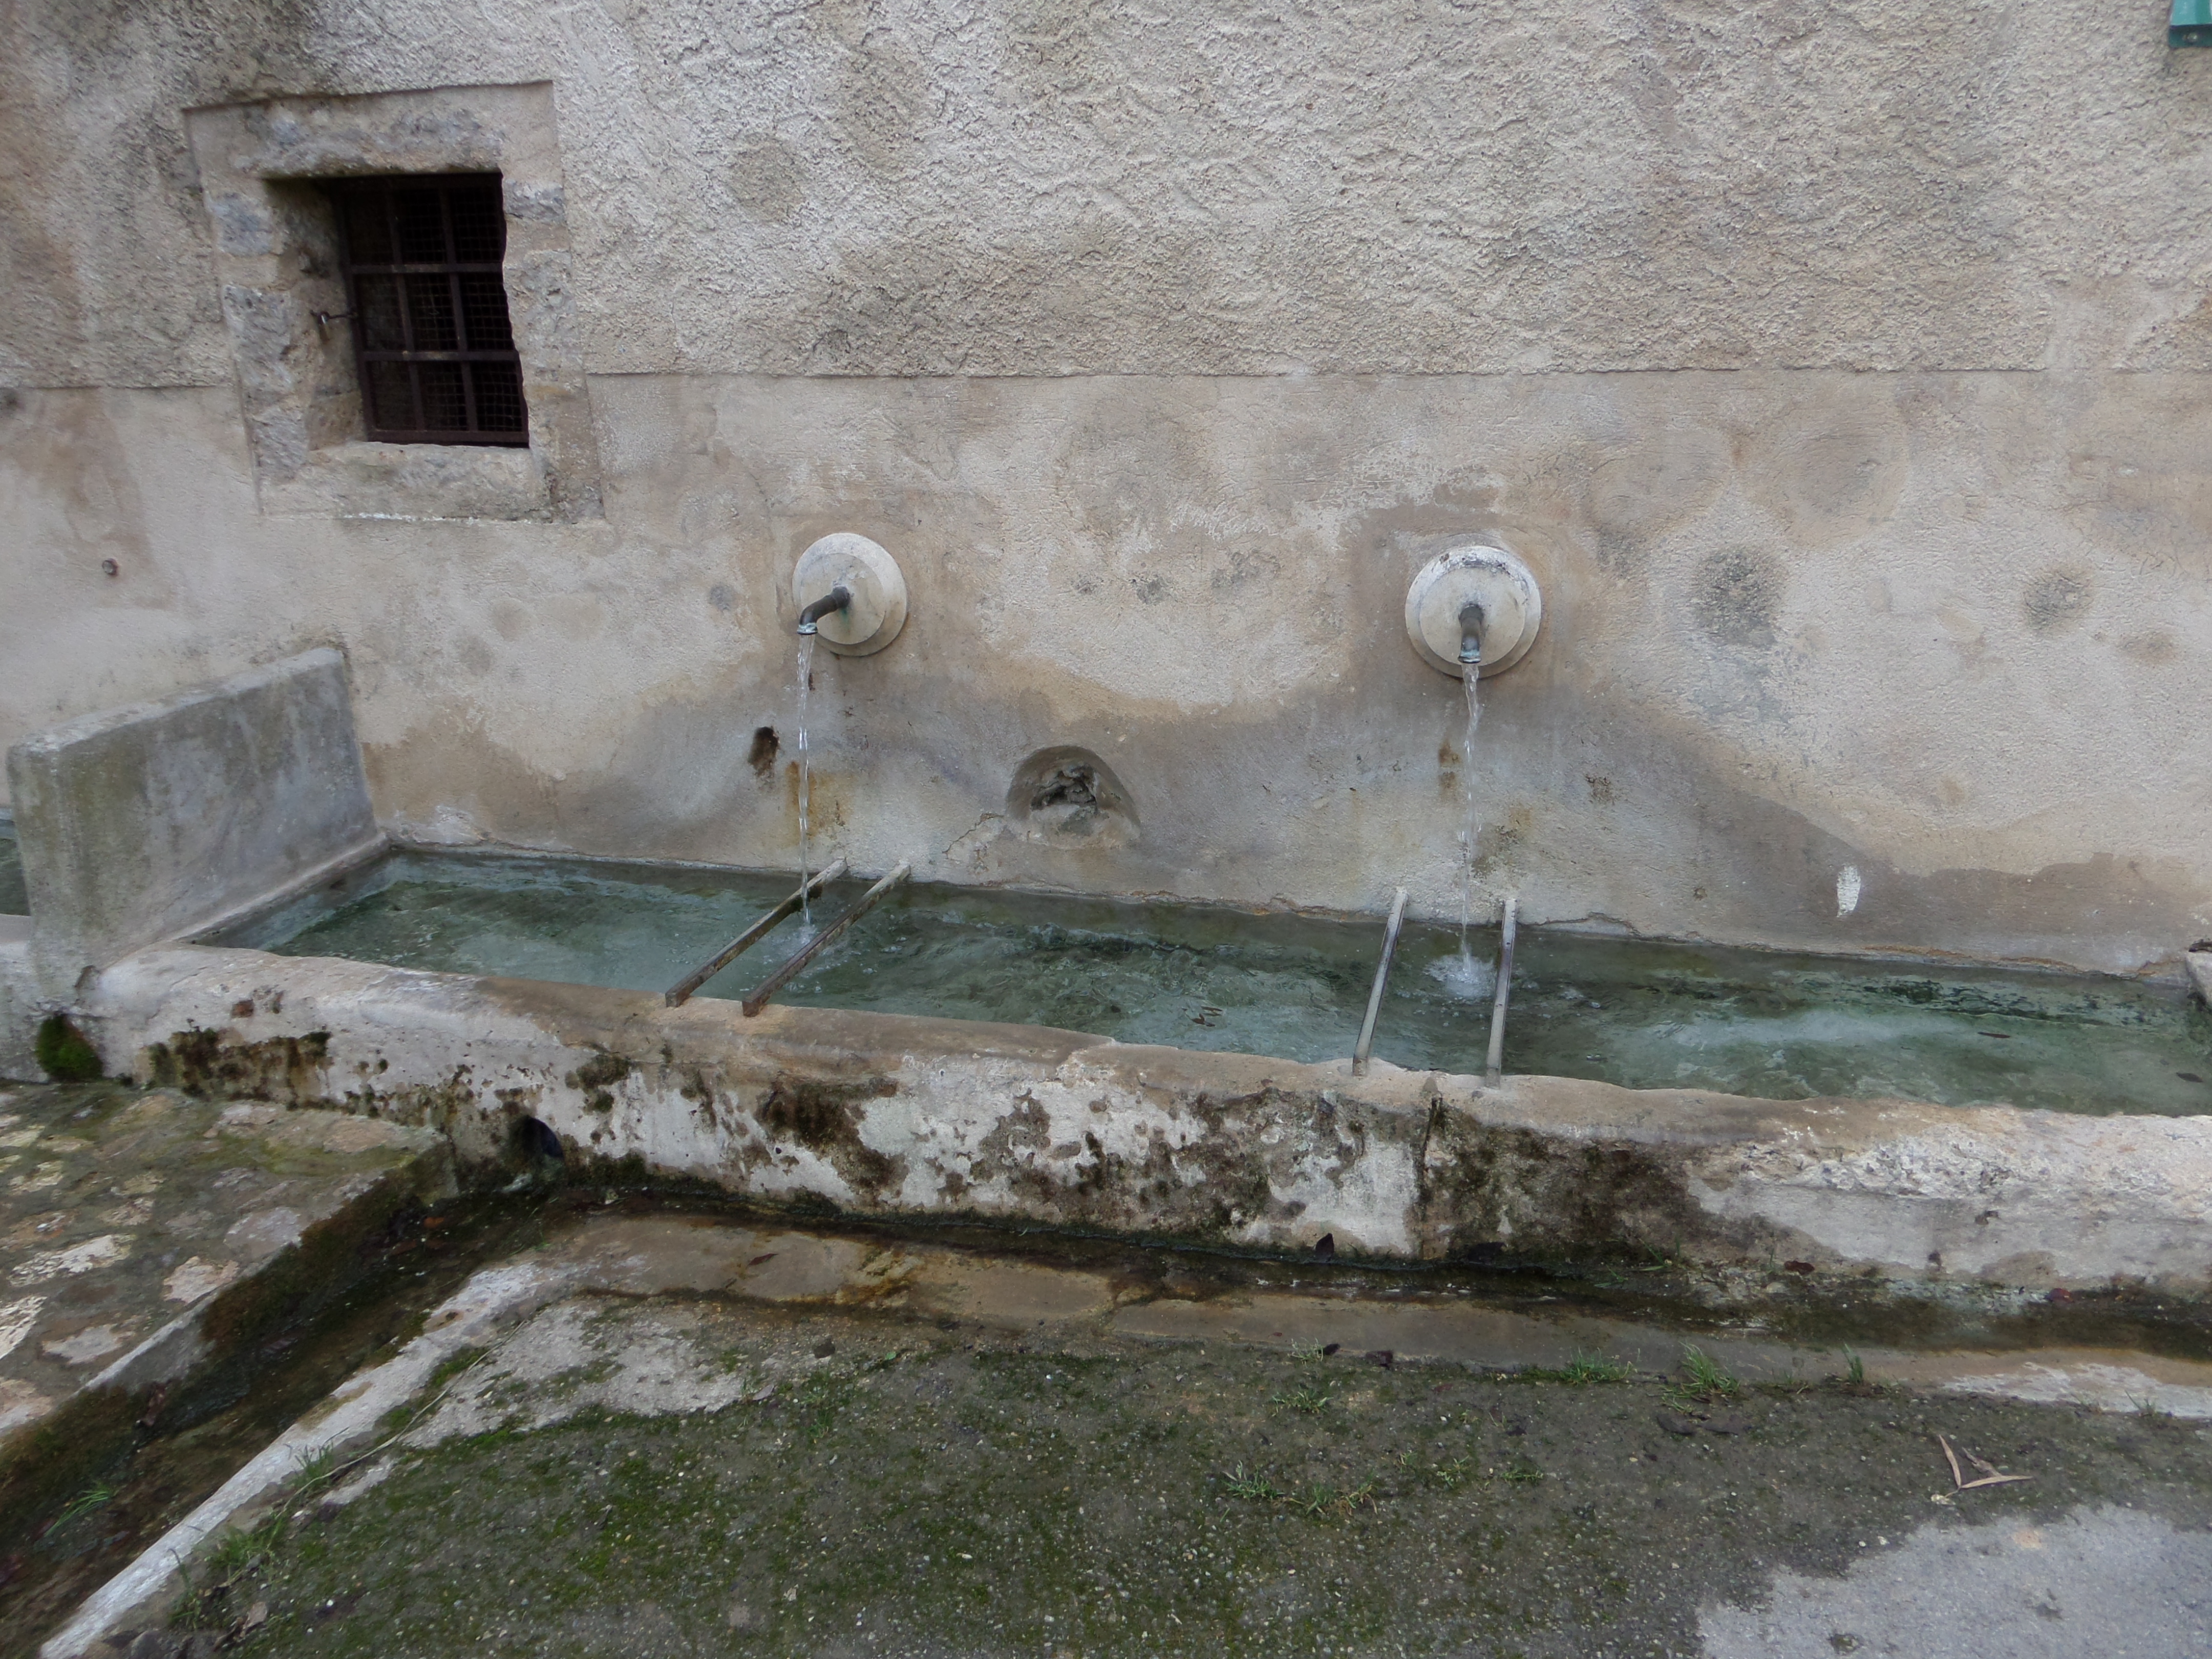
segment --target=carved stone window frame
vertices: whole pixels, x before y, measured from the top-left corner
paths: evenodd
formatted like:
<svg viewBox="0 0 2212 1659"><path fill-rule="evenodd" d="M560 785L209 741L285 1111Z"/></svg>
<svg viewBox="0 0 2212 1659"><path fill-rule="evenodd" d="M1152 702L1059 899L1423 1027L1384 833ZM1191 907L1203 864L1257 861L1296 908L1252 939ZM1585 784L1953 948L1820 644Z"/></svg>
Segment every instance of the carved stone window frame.
<svg viewBox="0 0 2212 1659"><path fill-rule="evenodd" d="M580 520L601 516L599 463L571 285L572 261L551 85L459 87L340 97L284 98L189 111L185 118L214 235L214 264L237 363L241 402L263 512L272 514L349 517ZM528 447L379 442L366 440L327 181L364 176L459 173L499 173L507 228L503 276L528 409Z"/></svg>

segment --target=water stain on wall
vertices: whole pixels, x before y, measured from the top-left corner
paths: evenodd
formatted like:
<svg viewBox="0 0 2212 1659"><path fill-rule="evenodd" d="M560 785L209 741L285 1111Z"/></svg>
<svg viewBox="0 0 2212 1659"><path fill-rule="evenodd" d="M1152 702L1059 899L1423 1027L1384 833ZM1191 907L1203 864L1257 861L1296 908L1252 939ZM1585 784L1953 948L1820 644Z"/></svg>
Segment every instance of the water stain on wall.
<svg viewBox="0 0 2212 1659"><path fill-rule="evenodd" d="M2086 572L2051 568L2037 574L2027 586L2022 600L2022 611L2028 626L2038 633L2048 634L2061 631L2076 624L2087 617L2094 600L2094 586Z"/></svg>
<svg viewBox="0 0 2212 1659"><path fill-rule="evenodd" d="M1690 611L1699 629L1717 643L1747 650L1766 650L1776 642L1776 624L1787 581L1775 558L1759 550L1739 547L1722 550L1708 556L1693 576L1689 595Z"/></svg>
<svg viewBox="0 0 2212 1659"><path fill-rule="evenodd" d="M2180 653L2180 640L2172 629L2160 627L2129 635L2119 642L2118 648L2124 654L2138 662L2154 666L2166 665L2178 659Z"/></svg>
<svg viewBox="0 0 2212 1659"><path fill-rule="evenodd" d="M1864 387L1849 380L1838 382L1820 401L1790 409L1748 434L1741 445L1743 487L1747 495L1783 520L1798 544L1817 548L1863 537L1881 526L1895 509L1910 473L1906 433L1893 392L1884 386Z"/></svg>
<svg viewBox="0 0 2212 1659"><path fill-rule="evenodd" d="M1670 529L1706 511L1729 475L1729 456L1720 434L1709 426L1662 427L1642 434L1631 447L1605 454L1589 472L1586 513L1598 536L1598 557L1607 568L1620 572L1636 566L1644 546Z"/></svg>
<svg viewBox="0 0 2212 1659"><path fill-rule="evenodd" d="M805 198L806 174L803 158L795 147L779 138L771 137L738 149L730 161L728 177L732 197L745 211L768 222L783 223L793 217Z"/></svg>
<svg viewBox="0 0 2212 1659"><path fill-rule="evenodd" d="M764 782L771 781L781 746L779 734L773 726L761 726L755 730L747 754L747 763L757 778Z"/></svg>

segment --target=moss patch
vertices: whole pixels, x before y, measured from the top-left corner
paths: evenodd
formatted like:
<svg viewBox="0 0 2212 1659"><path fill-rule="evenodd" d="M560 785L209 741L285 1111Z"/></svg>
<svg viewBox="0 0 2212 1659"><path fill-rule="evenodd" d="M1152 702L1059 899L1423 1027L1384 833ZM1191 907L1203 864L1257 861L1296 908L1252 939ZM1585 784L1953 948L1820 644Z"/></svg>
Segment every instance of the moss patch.
<svg viewBox="0 0 2212 1659"><path fill-rule="evenodd" d="M330 1035L326 1030L251 1042L239 1041L234 1034L194 1028L173 1033L167 1042L151 1044L146 1054L153 1083L204 1098L259 1098L295 1105L322 1103Z"/></svg>
<svg viewBox="0 0 2212 1659"><path fill-rule="evenodd" d="M35 1058L46 1076L58 1082L70 1083L94 1081L104 1076L99 1053L64 1015L52 1014L39 1025L35 1037Z"/></svg>
<svg viewBox="0 0 2212 1659"><path fill-rule="evenodd" d="M634 1069L633 1062L626 1057L603 1050L568 1074L565 1080L569 1087L585 1090L586 1109L599 1113L611 1112L615 1103L611 1086L623 1079Z"/></svg>

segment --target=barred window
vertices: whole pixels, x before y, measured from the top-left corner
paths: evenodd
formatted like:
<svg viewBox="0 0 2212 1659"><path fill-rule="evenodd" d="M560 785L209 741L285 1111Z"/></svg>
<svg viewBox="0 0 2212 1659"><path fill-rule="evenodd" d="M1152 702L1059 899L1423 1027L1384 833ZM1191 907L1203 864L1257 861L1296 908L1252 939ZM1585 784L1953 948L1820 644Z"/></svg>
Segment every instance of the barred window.
<svg viewBox="0 0 2212 1659"><path fill-rule="evenodd" d="M387 441L518 446L528 443L526 404L501 274L506 228L498 175L454 174L345 180L332 185L368 437Z"/></svg>

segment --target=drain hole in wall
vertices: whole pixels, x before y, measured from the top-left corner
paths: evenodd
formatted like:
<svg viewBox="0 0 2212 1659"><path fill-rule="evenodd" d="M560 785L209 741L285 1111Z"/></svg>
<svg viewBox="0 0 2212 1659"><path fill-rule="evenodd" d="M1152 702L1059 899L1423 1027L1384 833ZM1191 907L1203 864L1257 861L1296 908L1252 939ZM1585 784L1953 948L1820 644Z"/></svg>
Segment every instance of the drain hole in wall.
<svg viewBox="0 0 2212 1659"><path fill-rule="evenodd" d="M757 777L765 781L769 780L780 752L780 740L776 730L772 726L762 726L754 732L747 757L748 763Z"/></svg>
<svg viewBox="0 0 2212 1659"><path fill-rule="evenodd" d="M1007 797L1007 817L1022 837L1047 846L1109 848L1133 845L1139 838L1139 823L1127 789L1109 766L1091 751L1068 744L1043 749L1026 758L1016 770Z"/></svg>
<svg viewBox="0 0 2212 1659"><path fill-rule="evenodd" d="M565 1163L565 1154L558 1135L538 1118L526 1116L518 1121L514 1133L514 1150L527 1162Z"/></svg>

